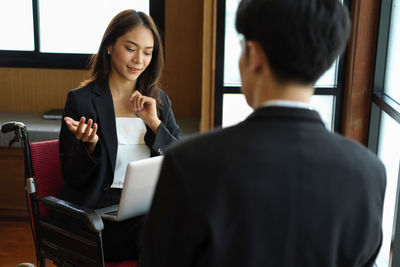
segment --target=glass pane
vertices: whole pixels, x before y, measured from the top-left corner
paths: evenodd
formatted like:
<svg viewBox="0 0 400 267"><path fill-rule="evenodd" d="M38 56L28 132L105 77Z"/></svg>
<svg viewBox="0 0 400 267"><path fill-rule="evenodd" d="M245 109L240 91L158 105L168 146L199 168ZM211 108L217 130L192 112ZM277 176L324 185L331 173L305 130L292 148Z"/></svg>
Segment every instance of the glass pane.
<svg viewBox="0 0 400 267"><path fill-rule="evenodd" d="M400 63L400 8L400 0L393 0L392 12L390 28L390 33L388 49L387 67L385 85L385 93L387 94L396 101L400 104L400 75L398 75Z"/></svg>
<svg viewBox="0 0 400 267"><path fill-rule="evenodd" d="M253 109L248 105L245 98L243 94L223 94L223 101L222 122L222 126L225 127L233 125L244 120L248 115L252 113Z"/></svg>
<svg viewBox="0 0 400 267"><path fill-rule="evenodd" d="M40 34L40 51L52 53L80 53L93 54L97 52L102 36L108 24L115 15L121 11L127 9L134 9L149 14L149 0L121 0L117 1L107 0L70 0L66 1L58 0L39 0Z"/></svg>
<svg viewBox="0 0 400 267"><path fill-rule="evenodd" d="M311 99L311 107L315 110L320 114L321 118L325 125L328 130L333 131L334 116L335 104L335 96L327 95L313 95Z"/></svg>
<svg viewBox="0 0 400 267"><path fill-rule="evenodd" d="M319 78L314 85L314 87L323 88L329 88L336 87L337 85L338 64L338 60L336 60L332 66Z"/></svg>
<svg viewBox="0 0 400 267"><path fill-rule="evenodd" d="M400 135L400 125L386 113L382 112L380 134L379 140L378 155L385 165L387 174L387 183L384 203L383 218L383 240L381 249L376 261L377 266L381 267L385 267L389 266L390 258L391 245L393 237L394 218L396 207L395 208L396 200L396 195L399 171L400 153L400 139L398 138Z"/></svg>
<svg viewBox="0 0 400 267"><path fill-rule="evenodd" d="M224 78L223 80L224 86L240 87L241 85L240 75L238 65L241 49L239 37L235 27L235 23L236 11L240 0L226 0L226 6L225 29L225 45L224 52L225 50L224 59Z"/></svg>
<svg viewBox="0 0 400 267"><path fill-rule="evenodd" d="M238 63L241 51L240 41L239 36L235 28L235 21L236 11L240 0L226 0L225 34L224 52L224 75L223 80L224 86L229 87L240 87L240 83L241 85ZM316 83L314 87L319 87L323 88L327 87L335 87L337 83L338 61L337 59L330 69L325 72Z"/></svg>
<svg viewBox="0 0 400 267"><path fill-rule="evenodd" d="M223 103L222 126L225 127L233 125L238 123L244 120L253 110L247 103L243 94L223 94ZM330 130L334 129L332 128L334 109L334 96L314 95L311 100L311 104L312 108L316 110L320 115L327 128Z"/></svg>
<svg viewBox="0 0 400 267"><path fill-rule="evenodd" d="M14 0L3 3L0 9L0 33L1 39L0 46L0 50L29 51L34 51L34 38L33 19L32 0Z"/></svg>

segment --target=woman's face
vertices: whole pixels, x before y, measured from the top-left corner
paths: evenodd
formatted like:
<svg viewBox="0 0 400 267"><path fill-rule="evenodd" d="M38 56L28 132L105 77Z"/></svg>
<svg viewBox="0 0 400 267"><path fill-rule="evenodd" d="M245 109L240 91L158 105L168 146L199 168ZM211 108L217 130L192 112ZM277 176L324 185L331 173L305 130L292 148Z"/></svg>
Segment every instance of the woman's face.
<svg viewBox="0 0 400 267"><path fill-rule="evenodd" d="M152 54L154 46L154 38L152 32L146 27L141 24L118 38L115 43L107 48L111 58L110 60L111 64L111 73L109 74L121 79L131 81L136 81L137 79L150 63L152 58Z"/></svg>

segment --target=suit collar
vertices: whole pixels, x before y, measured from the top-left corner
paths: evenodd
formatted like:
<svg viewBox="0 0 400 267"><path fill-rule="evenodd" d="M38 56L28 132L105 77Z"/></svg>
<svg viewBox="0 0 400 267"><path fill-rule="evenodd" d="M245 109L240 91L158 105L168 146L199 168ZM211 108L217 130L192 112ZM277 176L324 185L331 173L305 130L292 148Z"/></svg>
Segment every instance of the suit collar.
<svg viewBox="0 0 400 267"><path fill-rule="evenodd" d="M111 92L107 81L104 83L98 83L94 84L93 91L97 96L94 99L94 105L96 109L98 115L99 125L100 125L99 130L103 137L104 143L108 153L111 164L113 170L115 170L115 164L118 144L117 141L116 125L115 118L115 114Z"/></svg>
<svg viewBox="0 0 400 267"><path fill-rule="evenodd" d="M263 107L258 108L246 118L246 121L263 118L286 120L300 120L318 123L325 127L324 123L323 123L319 114L314 110L307 109L301 108L292 108L277 106L269 106Z"/></svg>

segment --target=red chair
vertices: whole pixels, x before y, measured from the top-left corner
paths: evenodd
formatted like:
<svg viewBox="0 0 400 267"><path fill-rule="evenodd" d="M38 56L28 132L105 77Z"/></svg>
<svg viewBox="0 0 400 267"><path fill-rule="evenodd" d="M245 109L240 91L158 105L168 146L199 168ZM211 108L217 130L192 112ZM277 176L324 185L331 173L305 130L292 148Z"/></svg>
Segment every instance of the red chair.
<svg viewBox="0 0 400 267"><path fill-rule="evenodd" d="M137 261L111 262L104 262L104 258L101 233L104 226L102 220L94 210L86 209L65 201L61 200L56 197L60 192L63 185L59 152L58 140L29 143L28 132L24 124L19 122L10 122L2 125L1 129L3 133L14 131L15 135L9 146L13 143L20 141L23 147L25 167L25 185L26 197L33 237L36 246L37 266L45 266L45 258L50 259L58 266L97 266L120 267L137 267ZM51 216L52 213L58 213L71 218L83 225L88 226L78 230L75 227L71 228L55 216Z"/></svg>

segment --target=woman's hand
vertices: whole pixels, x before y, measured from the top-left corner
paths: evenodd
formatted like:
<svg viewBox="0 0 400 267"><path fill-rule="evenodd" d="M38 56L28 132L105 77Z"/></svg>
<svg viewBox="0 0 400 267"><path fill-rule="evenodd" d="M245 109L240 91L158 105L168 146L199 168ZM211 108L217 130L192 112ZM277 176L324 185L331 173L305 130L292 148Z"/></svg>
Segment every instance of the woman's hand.
<svg viewBox="0 0 400 267"><path fill-rule="evenodd" d="M73 119L69 117L65 117L64 120L69 130L74 134L76 139L88 143L88 151L91 155L92 154L98 141L98 137L97 132L98 127L97 122L93 124L93 120L89 119L87 124L85 124L85 117L82 116L79 122L74 120Z"/></svg>
<svg viewBox="0 0 400 267"><path fill-rule="evenodd" d="M150 97L144 96L137 90L135 90L132 94L130 98L130 101L134 111L152 130L156 135L158 128L161 123L161 122L157 115L157 110L156 101L155 99Z"/></svg>

